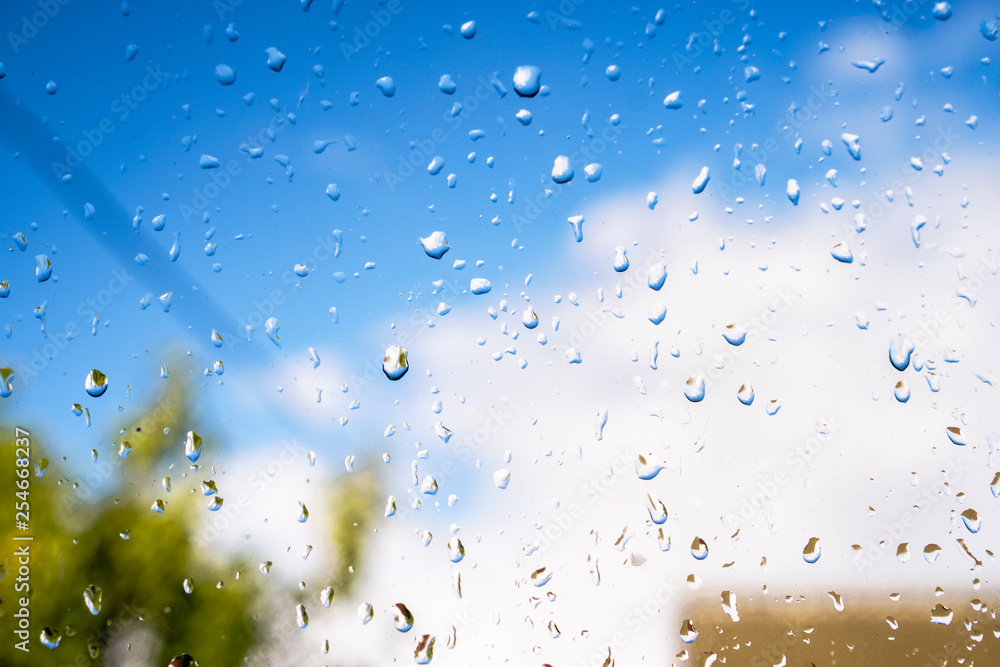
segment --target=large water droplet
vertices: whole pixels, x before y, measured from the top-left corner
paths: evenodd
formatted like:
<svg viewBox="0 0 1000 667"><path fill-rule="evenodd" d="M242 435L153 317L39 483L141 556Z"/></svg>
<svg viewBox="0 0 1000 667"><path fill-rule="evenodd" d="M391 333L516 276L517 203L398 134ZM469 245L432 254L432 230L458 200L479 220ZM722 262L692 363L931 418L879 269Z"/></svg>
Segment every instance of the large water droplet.
<svg viewBox="0 0 1000 667"><path fill-rule="evenodd" d="M723 591L721 595L721 600L723 611L730 617L733 622L737 622L740 621L737 606L737 598L735 593L731 591Z"/></svg>
<svg viewBox="0 0 1000 667"><path fill-rule="evenodd" d="M861 160L861 152L858 135L847 133L842 133L841 138L853 160Z"/></svg>
<svg viewBox="0 0 1000 667"><path fill-rule="evenodd" d="M452 537L447 544L449 559L454 563L460 562L465 556L465 551L464 546L458 537Z"/></svg>
<svg viewBox="0 0 1000 667"><path fill-rule="evenodd" d="M394 623L397 630L401 632L407 632L412 628L414 621L413 615L403 603L396 603L392 608Z"/></svg>
<svg viewBox="0 0 1000 667"><path fill-rule="evenodd" d="M192 430L187 432L185 442L185 456L192 462L196 462L201 455L202 443L202 439L197 433Z"/></svg>
<svg viewBox="0 0 1000 667"><path fill-rule="evenodd" d="M419 239L423 247L426 254L430 257L436 259L441 259L445 253L450 250L450 246L447 241L445 232L439 231L434 231L428 237Z"/></svg>
<svg viewBox="0 0 1000 667"><path fill-rule="evenodd" d="M417 637L414 653L414 659L416 664L423 665L429 664L433 660L433 655L435 642L435 638L427 633ZM453 641L448 647L454 647Z"/></svg>
<svg viewBox="0 0 1000 667"><path fill-rule="evenodd" d="M687 399L692 402L699 402L704 399L706 392L706 380L704 376L699 374L699 375L689 377L685 384L684 394Z"/></svg>
<svg viewBox="0 0 1000 667"><path fill-rule="evenodd" d="M696 537L692 543L690 550L693 557L698 560L704 560L708 555L708 547L706 542L701 537Z"/></svg>
<svg viewBox="0 0 1000 667"><path fill-rule="evenodd" d="M755 395L752 385L748 382L742 384L738 391L737 397L740 402L745 405L748 406L753 403Z"/></svg>
<svg viewBox="0 0 1000 667"><path fill-rule="evenodd" d="M224 86L232 85L236 80L236 74L232 67L225 64L218 64L215 69L215 75L219 83Z"/></svg>
<svg viewBox="0 0 1000 667"><path fill-rule="evenodd" d="M275 72L280 72L284 66L287 57L275 47L269 47L264 50L267 56L267 66Z"/></svg>
<svg viewBox="0 0 1000 667"><path fill-rule="evenodd" d="M743 344L746 338L747 332L741 325L735 323L726 326L723 332L723 335L727 342L734 346L738 346Z"/></svg>
<svg viewBox="0 0 1000 667"><path fill-rule="evenodd" d="M308 612L303 604L298 604L295 609L296 623L299 628L307 628L309 621Z"/></svg>
<svg viewBox="0 0 1000 667"><path fill-rule="evenodd" d="M656 496L652 492L648 492L646 498L646 507L652 522L657 525L664 524L668 517L668 513L664 503Z"/></svg>
<svg viewBox="0 0 1000 667"><path fill-rule="evenodd" d="M529 66L521 66L516 69L513 79L513 87L518 95L524 97L533 97L538 94L540 87L541 70L536 66Z"/></svg>
<svg viewBox="0 0 1000 667"><path fill-rule="evenodd" d="M551 176L554 182L562 184L571 181L575 173L569 157L565 155L558 155L554 161Z"/></svg>
<svg viewBox="0 0 1000 667"><path fill-rule="evenodd" d="M470 292L475 295L480 295L488 293L492 289L492 285L488 279L482 278L475 278L470 281Z"/></svg>
<svg viewBox="0 0 1000 667"><path fill-rule="evenodd" d="M387 75L378 79L376 82L377 87L385 97L392 97L395 95L396 89L393 79Z"/></svg>
<svg viewBox="0 0 1000 667"><path fill-rule="evenodd" d="M931 613L931 619L932 623L942 625L950 625L954 617L954 612L941 604L937 604Z"/></svg>
<svg viewBox="0 0 1000 667"><path fill-rule="evenodd" d="M387 378L393 381L396 381L402 378L408 370L407 350L397 345L393 345L386 349L383 361L383 371Z"/></svg>
<svg viewBox="0 0 1000 667"><path fill-rule="evenodd" d="M87 393L93 397L100 397L105 393L108 387L108 379L101 371L94 369L87 374L85 381L85 388Z"/></svg>
<svg viewBox="0 0 1000 667"><path fill-rule="evenodd" d="M967 442L960 427L949 426L951 427L946 427L946 435L953 444L960 446L966 446Z"/></svg>
<svg viewBox="0 0 1000 667"><path fill-rule="evenodd" d="M35 257L36 266L35 267L35 273L37 282L45 282L52 276L52 264L46 254L40 254Z"/></svg>
<svg viewBox="0 0 1000 667"><path fill-rule="evenodd" d="M635 466L637 477L642 480L650 480L656 477L660 471L665 468L662 462L642 454L638 454Z"/></svg>

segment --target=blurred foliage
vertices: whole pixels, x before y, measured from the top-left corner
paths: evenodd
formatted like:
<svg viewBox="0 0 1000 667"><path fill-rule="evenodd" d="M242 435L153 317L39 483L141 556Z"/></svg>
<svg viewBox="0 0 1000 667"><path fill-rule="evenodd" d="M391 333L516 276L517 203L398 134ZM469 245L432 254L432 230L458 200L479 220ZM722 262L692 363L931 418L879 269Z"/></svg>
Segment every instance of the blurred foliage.
<svg viewBox="0 0 1000 667"><path fill-rule="evenodd" d="M10 546L15 532L35 536L31 544L30 605L31 623L30 654L15 649L13 640L0 643L0 664L115 665L107 649L132 651L137 660L149 654L153 665L166 665L181 652L193 655L202 666L243 664L243 657L254 653L254 645L269 643L251 610L266 607L266 594L257 578L234 575L249 568L246 564L206 557L191 538L201 512L205 511L204 495L190 492L196 476L184 474L193 466L183 455L185 432L195 429L184 385L170 379L158 397L131 416L119 415L122 425L112 441L98 446L96 461L82 444L80 453L51 462L41 478L35 467L47 455L43 425L16 424L31 431L30 531L15 531L12 509L0 522L0 540ZM348 476L350 483L332 485L333 535L339 574L333 583L338 594L348 592L353 580L346 567L359 562L375 504L376 486L371 474ZM0 612L8 628L18 605L14 585L18 570L12 547L4 549ZM14 424L0 422L0 476L6 489L15 478ZM84 601L84 590L93 584L102 590L101 608L92 616ZM61 634L60 646L50 650L39 641L41 631L47 627ZM208 475L216 453L205 436L206 447L197 464ZM171 493L161 487L164 470L175 476ZM151 503L161 497L166 503L165 513L152 512ZM124 440L132 446L126 458L117 454ZM182 583L189 577L194 583L194 592L186 594Z"/></svg>

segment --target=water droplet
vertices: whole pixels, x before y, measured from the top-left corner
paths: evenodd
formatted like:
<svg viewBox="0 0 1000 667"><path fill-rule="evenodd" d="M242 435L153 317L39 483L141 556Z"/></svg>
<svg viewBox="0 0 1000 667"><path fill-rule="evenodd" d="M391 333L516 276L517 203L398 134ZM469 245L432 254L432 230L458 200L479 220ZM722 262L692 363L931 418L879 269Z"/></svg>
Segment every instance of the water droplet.
<svg viewBox="0 0 1000 667"><path fill-rule="evenodd" d="M541 70L536 66L521 66L516 69L513 79L513 87L518 95L524 97L533 97L538 94L540 87Z"/></svg>
<svg viewBox="0 0 1000 667"><path fill-rule="evenodd" d="M746 338L747 332L741 325L735 323L726 326L723 335L727 342L734 346L738 346L743 344Z"/></svg>
<svg viewBox="0 0 1000 667"><path fill-rule="evenodd" d="M737 608L737 598L735 593L731 591L723 591L721 595L721 599L723 611L730 617L733 622L737 622L740 620Z"/></svg>
<svg viewBox="0 0 1000 667"><path fill-rule="evenodd" d="M280 323L276 317L269 317L265 322L265 332L270 340L277 346L281 348L280 337L277 335L280 328Z"/></svg>
<svg viewBox="0 0 1000 667"><path fill-rule="evenodd" d="M102 396L106 391L108 387L108 379L101 371L94 369L87 374L85 381L85 388L87 393L94 398Z"/></svg>
<svg viewBox="0 0 1000 667"><path fill-rule="evenodd" d="M977 511L970 508L962 512L961 517L966 527L970 533L978 533L981 527L981 521Z"/></svg>
<svg viewBox="0 0 1000 667"><path fill-rule="evenodd" d="M657 525L664 524L668 517L668 513L664 503L656 496L652 492L648 492L646 498L646 507L652 522Z"/></svg>
<svg viewBox="0 0 1000 667"><path fill-rule="evenodd" d="M903 563L908 562L910 558L909 547L909 543L903 542L898 545L896 557L898 562Z"/></svg>
<svg viewBox="0 0 1000 667"><path fill-rule="evenodd" d="M458 537L452 537L447 544L449 559L454 563L460 562L465 556L465 551L464 546Z"/></svg>
<svg viewBox="0 0 1000 667"><path fill-rule="evenodd" d="M58 89L57 85L54 81L50 80L46 85L45 89L47 93L51 95L55 95Z"/></svg>
<svg viewBox="0 0 1000 667"><path fill-rule="evenodd" d="M770 417L777 413L780 409L781 405L780 401L776 399L772 399L767 403L765 407L766 412Z"/></svg>
<svg viewBox="0 0 1000 667"><path fill-rule="evenodd" d="M908 366L910 362L911 356L915 348L914 343L901 334L897 334L890 339L889 350L889 356L891 364L899 371L904 371Z"/></svg>
<svg viewBox="0 0 1000 667"><path fill-rule="evenodd" d="M992 494L996 497L1000 498L1000 471L994 477L990 485L990 489Z"/></svg>
<svg viewBox="0 0 1000 667"><path fill-rule="evenodd" d="M619 246L615 248L614 269L617 272L623 272L627 270L630 264L626 254L626 250L624 246Z"/></svg>
<svg viewBox="0 0 1000 667"><path fill-rule="evenodd" d="M396 629L401 632L407 632L412 628L414 621L413 615L403 603L396 603L392 608L393 618Z"/></svg>
<svg viewBox="0 0 1000 667"><path fill-rule="evenodd" d="M949 426L951 427L946 427L946 432L947 436L952 443L959 446L966 446L967 442L964 437L960 427Z"/></svg>
<svg viewBox="0 0 1000 667"><path fill-rule="evenodd" d="M89 585L84 591L83 595L85 604L92 615L98 615L101 611L103 592L101 588L94 585Z"/></svg>
<svg viewBox="0 0 1000 667"><path fill-rule="evenodd" d="M492 285L488 279L482 278L475 278L470 281L470 291L475 295L480 295L488 293L492 289Z"/></svg>
<svg viewBox="0 0 1000 667"><path fill-rule="evenodd" d="M182 588L186 594L191 594L194 592L195 588L194 584L193 579L189 578L185 578L182 583Z"/></svg>
<svg viewBox="0 0 1000 667"><path fill-rule="evenodd" d="M192 463L197 461L201 454L202 443L202 439L195 431L190 431L186 433L185 448L185 455Z"/></svg>
<svg viewBox="0 0 1000 667"><path fill-rule="evenodd" d="M62 638L61 633L49 627L45 627L40 634L40 641L46 648L55 649L59 644Z"/></svg>
<svg viewBox="0 0 1000 667"><path fill-rule="evenodd" d="M371 621L374 615L374 607L369 603L363 603L358 607L357 614L363 625Z"/></svg>
<svg viewBox="0 0 1000 667"><path fill-rule="evenodd" d="M574 170L568 156L564 155L560 155L555 158L551 174L553 181L561 184L568 183L574 176Z"/></svg>
<svg viewBox="0 0 1000 667"><path fill-rule="evenodd" d="M376 82L377 87L385 97L392 97L395 95L396 89L393 79L387 75L378 79Z"/></svg>
<svg viewBox="0 0 1000 667"><path fill-rule="evenodd" d="M737 397L740 402L745 405L748 406L753 403L755 395L752 385L748 381L741 385L738 391Z"/></svg>
<svg viewBox="0 0 1000 667"><path fill-rule="evenodd" d="M650 480L656 477L660 471L666 468L661 462L645 455L639 454L636 461L635 468L638 478L642 480Z"/></svg>
<svg viewBox="0 0 1000 667"><path fill-rule="evenodd" d="M577 242L582 242L583 236L582 225L585 221L584 216L580 215L568 217L568 221L572 226L575 238Z"/></svg>
<svg viewBox="0 0 1000 667"><path fill-rule="evenodd" d="M704 376L699 374L699 375L689 377L685 384L684 394L687 399L692 402L699 402L704 399L706 392L706 380Z"/></svg>
<svg viewBox="0 0 1000 667"><path fill-rule="evenodd" d="M419 239L423 247L426 254L430 257L436 259L440 259L450 250L450 246L447 241L445 232L440 231L434 231L428 237Z"/></svg>
<svg viewBox="0 0 1000 667"><path fill-rule="evenodd" d="M819 559L822 551L820 546L818 537L813 537L809 539L803 553L803 560L807 563L816 563Z"/></svg>
<svg viewBox="0 0 1000 667"><path fill-rule="evenodd" d="M930 564L934 563L939 556L942 550L937 544L929 544L925 546L923 553L925 561Z"/></svg>
<svg viewBox="0 0 1000 667"><path fill-rule="evenodd" d="M275 47L269 47L264 50L267 56L267 66L275 72L280 72L284 66L287 57Z"/></svg>
<svg viewBox="0 0 1000 667"><path fill-rule="evenodd" d="M708 166L703 166L697 176L692 183L692 189L694 194L699 194L704 191L710 179L710 174Z"/></svg>
<svg viewBox="0 0 1000 667"><path fill-rule="evenodd" d="M420 635L416 640L416 646L414 652L414 659L416 664L423 665L429 664L433 660L433 655L435 642L435 638L428 634ZM449 645L450 649L454 647L453 640ZM451 627L454 631L454 626Z"/></svg>
<svg viewBox="0 0 1000 667"><path fill-rule="evenodd" d="M213 496L206 508L212 511L217 511L223 507L224 503L224 499L218 496Z"/></svg>
<svg viewBox="0 0 1000 667"><path fill-rule="evenodd" d="M708 555L708 547L706 542L701 537L696 537L691 546L690 551L693 557L698 560L704 560Z"/></svg>
<svg viewBox="0 0 1000 667"><path fill-rule="evenodd" d="M476 21L472 20L465 23L461 26L460 31L461 36L466 39L472 39L476 34L477 30L477 26Z"/></svg>
<svg viewBox="0 0 1000 667"><path fill-rule="evenodd" d="M954 614L952 610L946 607L941 604L937 604L931 613L931 619L932 623L942 625L950 625L954 617Z"/></svg>
<svg viewBox="0 0 1000 667"><path fill-rule="evenodd" d="M387 378L393 381L396 381L402 378L408 370L407 349L394 345L386 349L383 361L383 371Z"/></svg>
<svg viewBox="0 0 1000 667"><path fill-rule="evenodd" d="M509 469L499 469L493 473L493 483L500 489L506 489L509 483L511 476Z"/></svg>
<svg viewBox="0 0 1000 667"><path fill-rule="evenodd" d="M680 109L683 104L681 91L675 91L665 96L663 103L667 109Z"/></svg>
<svg viewBox="0 0 1000 667"><path fill-rule="evenodd" d="M303 604L298 604L295 609L296 623L298 627L303 629L307 627L309 622L308 612Z"/></svg>
<svg viewBox="0 0 1000 667"><path fill-rule="evenodd" d="M154 512L161 514L165 512L165 502L161 499L156 499L152 504L150 509Z"/></svg>
<svg viewBox="0 0 1000 667"><path fill-rule="evenodd" d="M321 591L320 598L321 604L326 608L330 608L334 595L334 590L332 586L327 586Z"/></svg>
<svg viewBox="0 0 1000 667"><path fill-rule="evenodd" d="M215 69L215 74L216 78L221 85L226 86L232 85L236 80L236 74L232 67L225 64L218 64Z"/></svg>
<svg viewBox="0 0 1000 667"><path fill-rule="evenodd" d="M797 205L800 197L800 188L796 179L789 179L787 184L786 193L789 199L793 205Z"/></svg>
<svg viewBox="0 0 1000 667"><path fill-rule="evenodd" d="M554 574L546 568L548 567L541 567L532 572L529 578L532 584L537 587L541 587L548 583Z"/></svg>
<svg viewBox="0 0 1000 667"><path fill-rule="evenodd" d="M663 286L667 277L667 273L665 265L661 263L657 263L650 267L647 279L647 283L650 288L654 290L659 291Z"/></svg>
<svg viewBox="0 0 1000 667"><path fill-rule="evenodd" d="M8 367L0 368L0 398L5 398L11 396L13 389L12 381L16 374L12 368Z"/></svg>
<svg viewBox="0 0 1000 667"><path fill-rule="evenodd" d="M841 138L847 149L851 157L855 160L861 160L861 152L858 135L847 133L842 133Z"/></svg>
<svg viewBox="0 0 1000 667"><path fill-rule="evenodd" d="M52 276L52 264L46 254L40 254L35 257L36 266L35 267L35 273L37 282L45 282Z"/></svg>
<svg viewBox="0 0 1000 667"><path fill-rule="evenodd" d="M693 643L698 637L699 633L695 628L692 619L685 619L682 623L680 634L680 639L685 643Z"/></svg>
<svg viewBox="0 0 1000 667"><path fill-rule="evenodd" d="M590 163L584 167L585 177L588 182L594 182L599 181L603 173L603 166L599 163Z"/></svg>
<svg viewBox="0 0 1000 667"><path fill-rule="evenodd" d="M948 20L952 15L952 5L948 2L936 2L932 9L932 14L937 20L943 21Z"/></svg>

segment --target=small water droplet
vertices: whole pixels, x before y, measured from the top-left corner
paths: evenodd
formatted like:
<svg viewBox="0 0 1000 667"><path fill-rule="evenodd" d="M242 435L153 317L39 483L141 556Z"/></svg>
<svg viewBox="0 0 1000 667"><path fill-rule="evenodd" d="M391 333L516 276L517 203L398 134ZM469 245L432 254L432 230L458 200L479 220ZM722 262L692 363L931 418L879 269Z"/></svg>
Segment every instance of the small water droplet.
<svg viewBox="0 0 1000 667"><path fill-rule="evenodd" d="M226 86L232 85L236 80L236 73L233 68L225 64L218 64L215 69L215 74L216 78L221 85Z"/></svg>
<svg viewBox="0 0 1000 667"><path fill-rule="evenodd" d="M308 612L303 604L298 604L295 609L296 623L298 627L303 629L307 627L309 622Z"/></svg>
<svg viewBox="0 0 1000 667"><path fill-rule="evenodd" d="M414 617L404 603L396 603L392 608L394 624L397 630L401 632L407 632L412 628L414 621Z"/></svg>
<svg viewBox="0 0 1000 667"><path fill-rule="evenodd" d="M708 555L708 547L706 542L701 537L696 537L692 543L690 550L693 557L698 560L704 560Z"/></svg>
<svg viewBox="0 0 1000 667"><path fill-rule="evenodd" d="M706 378L702 375L691 376L686 382L684 393L686 398L692 402L700 402L705 398L706 390Z"/></svg>
<svg viewBox="0 0 1000 667"><path fill-rule="evenodd" d="M403 377L408 370L407 350L397 345L393 345L386 349L383 361L383 371L387 378L393 381L397 381Z"/></svg>
<svg viewBox="0 0 1000 667"><path fill-rule="evenodd" d="M195 431L190 431L186 433L185 446L185 455L192 463L197 461L201 454L202 443L202 439Z"/></svg>
<svg viewBox="0 0 1000 667"><path fill-rule="evenodd" d="M101 588L95 585L89 585L84 591L83 595L85 604L92 615L97 615L101 612L103 592Z"/></svg>
<svg viewBox="0 0 1000 667"><path fill-rule="evenodd" d="M527 65L518 67L515 72L513 79L513 86L517 94L522 97L533 97L538 94L540 88L541 70L537 66Z"/></svg>
<svg viewBox="0 0 1000 667"><path fill-rule="evenodd" d="M384 96L390 98L394 96L396 91L396 88L392 77L384 76L376 80L376 86Z"/></svg>
<svg viewBox="0 0 1000 667"><path fill-rule="evenodd" d="M574 171L569 157L565 155L560 155L555 158L551 172L551 176L554 182L562 184L568 183L574 176Z"/></svg>

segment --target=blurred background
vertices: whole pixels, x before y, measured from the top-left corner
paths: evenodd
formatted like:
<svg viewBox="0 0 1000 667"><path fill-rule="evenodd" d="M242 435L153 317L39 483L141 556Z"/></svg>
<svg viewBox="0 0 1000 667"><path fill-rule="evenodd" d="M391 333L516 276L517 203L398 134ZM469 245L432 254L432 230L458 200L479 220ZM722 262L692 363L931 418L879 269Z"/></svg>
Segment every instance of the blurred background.
<svg viewBox="0 0 1000 667"><path fill-rule="evenodd" d="M994 186L1000 20L991 3L731 1L646 5L584 0L524 3L334 2L89 2L20 0L3 5L0 83L4 257L0 264L0 472L11 495L3 526L3 664L164 665L185 653L202 665L525 664L991 664L997 653L995 567L1000 426L996 414L1000 194ZM31 536L30 604L21 604L16 551ZM18 609L30 609L29 654L17 648ZM16 453L17 428L29 432L30 456ZM17 502L30 502L30 520L21 528Z"/></svg>

